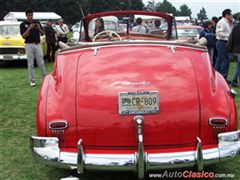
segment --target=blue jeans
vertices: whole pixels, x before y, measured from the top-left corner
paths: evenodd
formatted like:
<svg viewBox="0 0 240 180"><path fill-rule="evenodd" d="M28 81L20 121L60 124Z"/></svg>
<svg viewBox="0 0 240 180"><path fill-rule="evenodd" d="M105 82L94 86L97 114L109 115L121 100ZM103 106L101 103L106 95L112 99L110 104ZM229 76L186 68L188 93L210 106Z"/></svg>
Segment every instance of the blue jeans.
<svg viewBox="0 0 240 180"><path fill-rule="evenodd" d="M212 64L213 64L214 52L214 47L207 47L210 58Z"/></svg>
<svg viewBox="0 0 240 180"><path fill-rule="evenodd" d="M229 70L230 61L229 54L227 50L226 43L227 45L227 41L217 40L216 46L217 52L218 53L215 66L215 70L218 71L227 81L227 78Z"/></svg>
<svg viewBox="0 0 240 180"><path fill-rule="evenodd" d="M240 53L238 54L237 55L237 63L236 67L232 81L232 84L237 85L238 81L238 79L240 76Z"/></svg>

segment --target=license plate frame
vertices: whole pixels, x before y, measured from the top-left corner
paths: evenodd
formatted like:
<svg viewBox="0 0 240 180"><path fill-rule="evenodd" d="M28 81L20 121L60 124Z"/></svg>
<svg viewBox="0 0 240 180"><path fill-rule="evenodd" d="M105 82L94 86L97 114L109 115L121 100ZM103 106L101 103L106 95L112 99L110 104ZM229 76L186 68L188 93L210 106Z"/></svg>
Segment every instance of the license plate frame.
<svg viewBox="0 0 240 180"><path fill-rule="evenodd" d="M160 112L160 104L159 106L160 99L160 95L158 91L143 91L141 92L120 92L118 96L118 100L119 114L122 115L131 115L150 114L156 114Z"/></svg>

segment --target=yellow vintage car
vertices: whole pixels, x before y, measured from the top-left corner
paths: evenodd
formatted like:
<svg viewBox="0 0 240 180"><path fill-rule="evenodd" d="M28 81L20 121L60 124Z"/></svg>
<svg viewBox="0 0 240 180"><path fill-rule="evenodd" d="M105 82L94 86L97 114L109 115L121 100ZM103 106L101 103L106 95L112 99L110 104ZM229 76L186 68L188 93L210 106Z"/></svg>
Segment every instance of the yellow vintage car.
<svg viewBox="0 0 240 180"><path fill-rule="evenodd" d="M1 21L0 22L0 60L26 60L27 58L26 54L25 47L24 39L21 37L20 32L20 27L19 27L21 22Z"/></svg>
<svg viewBox="0 0 240 180"><path fill-rule="evenodd" d="M20 32L20 26L21 22L13 21L0 21L0 59L1 61L22 60L27 60L27 56L26 55L24 39L21 37ZM43 47L44 47L45 41L45 36L43 37L41 37L41 43ZM45 50L47 48L42 48Z"/></svg>

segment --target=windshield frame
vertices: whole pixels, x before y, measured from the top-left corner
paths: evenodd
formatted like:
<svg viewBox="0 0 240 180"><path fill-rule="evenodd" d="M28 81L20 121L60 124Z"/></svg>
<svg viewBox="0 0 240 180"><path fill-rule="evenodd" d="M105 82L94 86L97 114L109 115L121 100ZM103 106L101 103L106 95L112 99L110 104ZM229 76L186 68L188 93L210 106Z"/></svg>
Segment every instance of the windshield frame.
<svg viewBox="0 0 240 180"><path fill-rule="evenodd" d="M140 11L114 11L110 12L105 12L93 14L87 16L83 18L84 24L85 36L85 40L90 42L91 40L90 35L89 37L89 32L88 27L89 29L89 24L93 19L98 18L105 16L112 16L125 15L130 17L132 15L143 15L156 16L162 18L163 18L166 20L168 27L167 35L165 39L166 40L172 39L172 27L176 27L175 25L171 25L176 21L172 20L174 19L174 17L167 13L154 12ZM127 34L129 33L127 30ZM174 39L176 39L175 36Z"/></svg>

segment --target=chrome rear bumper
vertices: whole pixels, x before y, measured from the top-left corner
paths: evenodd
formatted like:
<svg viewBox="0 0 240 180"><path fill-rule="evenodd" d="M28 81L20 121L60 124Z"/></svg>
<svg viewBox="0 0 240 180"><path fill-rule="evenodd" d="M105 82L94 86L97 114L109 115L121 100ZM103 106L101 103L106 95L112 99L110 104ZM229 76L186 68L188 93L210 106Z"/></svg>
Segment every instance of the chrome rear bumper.
<svg viewBox="0 0 240 180"><path fill-rule="evenodd" d="M223 160L232 158L240 154L240 130L231 132L224 133L218 134L219 143L217 148L206 149L202 150L201 140L197 137L197 144L196 151L179 152L169 153L155 153L149 154L145 152L141 153L141 147L138 148L138 152L134 154L85 154L83 149L82 140L79 140L78 147L78 153L61 152L59 147L58 138L52 137L39 137L33 136L30 138L32 151L35 157L50 164L56 164L65 167L78 168L79 173L83 173L85 170L124 171L129 171L137 173L139 178L143 178L144 173L146 173L163 169L195 167L200 170L203 170L203 166L220 162ZM144 161L139 160L140 156L144 158ZM144 172L139 175L139 171L143 171Z"/></svg>

